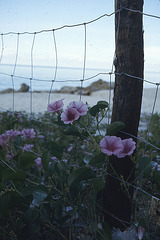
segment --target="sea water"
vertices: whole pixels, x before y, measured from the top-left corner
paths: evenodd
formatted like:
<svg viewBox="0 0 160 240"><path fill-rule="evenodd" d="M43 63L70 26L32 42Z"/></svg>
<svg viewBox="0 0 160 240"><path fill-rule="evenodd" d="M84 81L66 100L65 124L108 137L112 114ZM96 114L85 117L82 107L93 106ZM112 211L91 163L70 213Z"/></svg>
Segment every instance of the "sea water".
<svg viewBox="0 0 160 240"><path fill-rule="evenodd" d="M30 86L30 90L35 91L50 91L52 86L52 90L58 90L62 88L60 87L66 86L70 86L74 87L81 86L81 82L84 78L83 87L87 87L89 85L93 82L101 79L108 82L111 80L113 83L115 78L114 74L110 75L109 72L110 72L109 68L107 69L86 68L84 72L84 68L60 67L57 68L49 66L40 66L18 65L16 66L8 64L0 64L0 91L4 90L8 88L13 88L16 90L20 89L22 82ZM160 72L152 72L146 71L144 79L152 83L144 82L144 87L149 88L155 87L155 83L160 83Z"/></svg>

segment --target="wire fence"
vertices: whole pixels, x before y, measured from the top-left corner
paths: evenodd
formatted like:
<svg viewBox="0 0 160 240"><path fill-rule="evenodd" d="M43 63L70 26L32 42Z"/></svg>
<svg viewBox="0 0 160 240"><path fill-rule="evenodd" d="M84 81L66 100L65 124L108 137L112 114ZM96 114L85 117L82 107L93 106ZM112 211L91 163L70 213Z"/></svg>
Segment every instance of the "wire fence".
<svg viewBox="0 0 160 240"><path fill-rule="evenodd" d="M118 36L116 36L116 40L115 49L113 53L113 61L111 62L111 66L110 71L99 72L86 78L87 49L87 29L88 25L94 24L100 20L104 18L109 18L113 16L117 13L119 13L119 20L122 9L124 10L137 13L147 17L156 19L158 21L160 20L160 16L157 16L141 12L140 11L126 8L122 8L116 12L113 12L109 14L105 14L88 22L70 25L64 25L60 27L53 29L45 29L35 32L21 32L19 33L15 32L11 32L1 33L1 46L0 63L2 64L5 53L5 39L11 35L15 35L17 39L16 42L15 60L13 63L13 69L12 74L4 72L0 72L0 76L6 76L11 78L11 82L13 91L12 96L12 104L11 109L6 109L1 106L0 109L2 112L5 111L12 112L13 115L15 111L15 79L21 79L28 80L30 89L30 93L29 105L30 113L28 117L29 121L38 121L47 126L51 126L54 124L50 121L46 122L33 117L33 93L32 86L33 82L39 82L39 84L48 82L50 84L50 88L48 92L48 100L45 106L51 102L51 95L54 88L54 83L77 83L80 85L80 89L79 100L81 101L83 98L83 89L84 83L92 81L95 77L104 76L108 76L109 80L111 86L111 82L115 75L125 75L136 80L140 80L149 84L155 87L155 93L152 107L150 120L148 125L147 134L147 138L143 139L140 137L133 136L128 133L124 133L129 136L135 138L139 141L144 143L144 151L143 155L145 156L147 145L152 146L155 150L160 151L159 147L152 144L149 140L150 130L153 116L155 112L155 105L160 103L157 102L160 82L156 82L156 83L149 79L144 79L124 73L116 73L114 70L114 61L115 55ZM56 35L58 31L62 31L68 28L72 29L74 28L78 28L83 27L84 36L83 45L83 60L82 77L78 79L59 79L57 76L57 72L59 68L58 64L59 60ZM43 33L47 33L48 32L52 32L52 42L53 42L55 58L53 79L34 78L34 51L36 44L36 40L37 36ZM17 64L19 55L20 43L22 35L32 35L32 42L30 52L30 75L31 76L27 77L23 75L16 75ZM147 192L140 187L135 186L135 185L125 181L125 183L131 186L131 187L144 194L159 201L160 199ZM110 106L111 104L111 87L109 92L109 98L108 100ZM114 178L116 177L111 175L104 169L104 175L109 175ZM123 180L117 177L118 182ZM34 152L36 156L40 156L38 153ZM21 148L20 145L16 147ZM30 127L32 127L31 124L30 122ZM109 122L109 116L108 119Z"/></svg>

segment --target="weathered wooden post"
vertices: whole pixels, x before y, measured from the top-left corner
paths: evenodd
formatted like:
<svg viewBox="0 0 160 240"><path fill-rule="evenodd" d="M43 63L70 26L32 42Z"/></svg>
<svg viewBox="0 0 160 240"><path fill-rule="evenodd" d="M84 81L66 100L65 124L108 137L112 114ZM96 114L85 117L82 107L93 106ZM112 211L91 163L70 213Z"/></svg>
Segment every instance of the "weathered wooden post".
<svg viewBox="0 0 160 240"><path fill-rule="evenodd" d="M143 11L143 0L115 0L115 9L116 13L115 18L115 37L117 46L116 47L115 72L115 82L112 117L111 122L120 121L124 122L126 126L124 132L137 136L137 134L140 116L142 95L143 85L143 81L127 75L143 78L144 64L143 41L143 31L142 27ZM106 182L106 186L104 200L105 220L113 227L124 229L128 226L131 219L132 205L133 189L130 187L125 189L122 182L108 176ZM134 165L132 161L129 157L121 158L111 157L109 161L112 166L115 170L116 174L114 175L112 168L108 168L109 172L116 177L118 176L128 182L132 182L134 179ZM123 139L131 137L121 132L116 135Z"/></svg>

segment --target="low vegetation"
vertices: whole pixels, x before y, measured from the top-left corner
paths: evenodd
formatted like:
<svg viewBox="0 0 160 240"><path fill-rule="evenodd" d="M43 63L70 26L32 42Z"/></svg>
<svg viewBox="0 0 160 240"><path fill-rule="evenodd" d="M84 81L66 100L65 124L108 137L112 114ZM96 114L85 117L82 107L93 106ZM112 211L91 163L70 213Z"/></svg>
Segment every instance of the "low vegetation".
<svg viewBox="0 0 160 240"><path fill-rule="evenodd" d="M157 220L159 215L157 206L153 210L151 203L156 199L151 196L156 196L157 202L160 197L159 189L160 185L160 137L160 116L156 114L152 116L152 121L150 127L150 134L146 129L140 132L141 137L153 145L140 141L137 142L136 153L132 155L135 148L135 143L132 139L124 142L120 139L114 136L116 132L122 130L125 124L118 122L102 128L101 122L108 114L108 103L101 101L91 108L83 104L79 105L75 102L70 103L67 109L62 112L63 101L61 100L48 106L48 113L29 116L23 112L1 112L0 117L0 232L0 239L46 240L55 239L60 240L64 239L68 240L85 239L103 239L107 240L112 239L111 230L107 223L103 221L103 213L101 205L102 200L99 196L99 192L103 190L107 173L107 167L109 155L114 154L119 158L129 155L136 165L136 178L133 184L135 189L134 200L134 207L132 219L132 224L139 233L139 239L144 234L144 239L158 239L157 237L160 232L160 220ZM146 121L146 124L150 122L150 117L146 115L141 119ZM122 181L122 189L128 189L127 183ZM108 148L108 138L114 143ZM127 152L124 145L127 141ZM121 181L122 176L118 176Z"/></svg>

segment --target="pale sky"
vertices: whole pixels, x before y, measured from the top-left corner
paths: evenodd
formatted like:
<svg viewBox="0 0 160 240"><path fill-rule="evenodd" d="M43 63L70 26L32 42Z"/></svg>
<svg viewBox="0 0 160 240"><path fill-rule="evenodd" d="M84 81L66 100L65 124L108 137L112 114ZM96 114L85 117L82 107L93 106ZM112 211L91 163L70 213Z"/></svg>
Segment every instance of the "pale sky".
<svg viewBox="0 0 160 240"><path fill-rule="evenodd" d="M114 0L28 0L0 0L0 33L13 32L21 33L22 32L35 32L47 29L53 29L65 25L69 25L87 22L96 18L106 13L109 14L114 12ZM114 52L114 15L110 17L105 17L94 23L87 25L86 30L87 36L86 67L92 68L111 69ZM62 29L55 32L58 57L58 66L77 67L83 67L84 51L84 26ZM144 21L145 65L145 69L148 71L160 71L160 62L159 58L160 54L160 19L144 17ZM36 34L34 45L33 54L33 61L35 65L55 65L55 49L52 32ZM33 41L33 35L25 35L19 35L19 47L17 64L25 64L29 65L31 61L31 49ZM17 41L17 35L3 35L4 49L2 63L14 64L15 60ZM144 12L155 15L160 16L160 0L145 0L144 8Z"/></svg>

